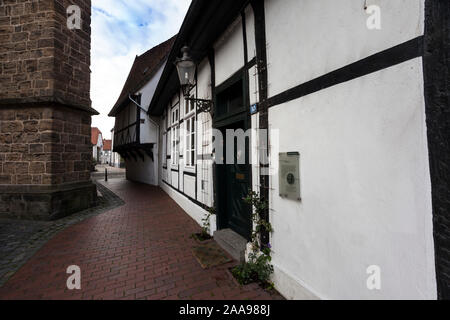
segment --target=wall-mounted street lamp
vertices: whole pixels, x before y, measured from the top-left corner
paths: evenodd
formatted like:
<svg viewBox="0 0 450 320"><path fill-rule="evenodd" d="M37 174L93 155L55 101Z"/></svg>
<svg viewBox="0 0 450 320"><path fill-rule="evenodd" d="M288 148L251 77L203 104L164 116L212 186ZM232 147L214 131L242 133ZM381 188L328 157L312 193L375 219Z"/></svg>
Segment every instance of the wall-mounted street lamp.
<svg viewBox="0 0 450 320"><path fill-rule="evenodd" d="M182 58L176 59L175 64L178 74L180 82L183 92L186 101L196 103L198 113L211 112L212 108L213 102L210 100L191 98L190 95L190 90L194 87L195 83L196 64L189 54L189 47L185 46L181 50L182 54Z"/></svg>

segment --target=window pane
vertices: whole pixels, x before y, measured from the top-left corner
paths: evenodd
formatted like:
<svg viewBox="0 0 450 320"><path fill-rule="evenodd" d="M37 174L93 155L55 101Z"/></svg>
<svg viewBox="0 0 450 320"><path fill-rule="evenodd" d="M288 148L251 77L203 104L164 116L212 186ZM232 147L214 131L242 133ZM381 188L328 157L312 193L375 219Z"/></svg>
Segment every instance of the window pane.
<svg viewBox="0 0 450 320"><path fill-rule="evenodd" d="M190 150L189 149L189 135L187 135L186 138L186 151Z"/></svg>

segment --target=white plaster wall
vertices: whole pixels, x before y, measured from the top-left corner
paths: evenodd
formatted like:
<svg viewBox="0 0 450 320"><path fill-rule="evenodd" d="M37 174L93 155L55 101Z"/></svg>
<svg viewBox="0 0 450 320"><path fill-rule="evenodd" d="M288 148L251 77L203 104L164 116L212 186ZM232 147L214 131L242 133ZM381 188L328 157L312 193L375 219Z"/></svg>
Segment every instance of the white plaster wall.
<svg viewBox="0 0 450 320"><path fill-rule="evenodd" d="M111 166L119 168L120 166L120 155L118 153L112 152L111 155Z"/></svg>
<svg viewBox="0 0 450 320"><path fill-rule="evenodd" d="M213 164L212 160L208 160L212 152L212 119L210 113L200 113L197 118L197 154L199 155L204 154L206 158L203 160L197 157L197 177L198 175L197 184L197 201L201 202L209 207L213 207ZM211 88L205 83L202 90L210 90ZM201 85L199 81L199 93L200 91ZM212 96L210 92L208 96ZM202 181L204 182L202 187Z"/></svg>
<svg viewBox="0 0 450 320"><path fill-rule="evenodd" d="M248 57L248 61L251 61L256 55L255 29L255 22L253 10L251 6L252 5L248 5L245 11L246 23L246 37L247 43Z"/></svg>
<svg viewBox="0 0 450 320"><path fill-rule="evenodd" d="M184 189L184 193L190 197L190 198L194 199L196 198L195 191L195 177L187 175L184 175L184 183L183 187Z"/></svg>
<svg viewBox="0 0 450 320"><path fill-rule="evenodd" d="M198 189L197 197L197 201L209 207L213 207L214 200L213 197L214 196L213 189L213 164L212 160L204 160L202 161L198 161L198 170L197 191ZM202 180L204 180L204 186L206 188L202 191Z"/></svg>
<svg viewBox="0 0 450 320"><path fill-rule="evenodd" d="M204 59L199 65L197 70L198 74L197 78L198 92L198 98L203 99L212 99L211 86L211 68L208 59Z"/></svg>
<svg viewBox="0 0 450 320"><path fill-rule="evenodd" d="M249 89L250 105L254 104L259 103L259 89L258 85L259 79L258 73L256 65L248 69L249 79Z"/></svg>
<svg viewBox="0 0 450 320"><path fill-rule="evenodd" d="M251 148L252 170L252 190L255 192L260 192L260 175L259 156L259 152L258 148L259 142L259 138L257 134L254 134L251 141ZM257 113L251 116L251 126L253 130L259 128L259 118L261 114Z"/></svg>
<svg viewBox="0 0 450 320"><path fill-rule="evenodd" d="M216 86L221 84L237 71L244 66L244 46L242 22L242 18L239 16L230 26L226 32L221 37L214 46L215 50L215 64Z"/></svg>
<svg viewBox="0 0 450 320"><path fill-rule="evenodd" d="M141 100L141 104L143 108L147 111L156 90L156 88L160 79L165 66L167 62L165 62L158 70L155 74L138 92L138 93L142 94Z"/></svg>
<svg viewBox="0 0 450 320"><path fill-rule="evenodd" d="M145 154L144 159L146 161L142 161L142 158L138 157L136 162L133 158L129 158L125 160L126 168L126 178L132 181L139 182L152 185L158 185L158 178L155 173L157 173L154 167L154 163L151 158L146 155Z"/></svg>
<svg viewBox="0 0 450 320"><path fill-rule="evenodd" d="M141 114L140 117L145 120L144 123L140 123L140 142L144 144L153 143L157 143L158 139L159 129L159 124L152 119L151 119L145 111L141 110Z"/></svg>
<svg viewBox="0 0 450 320"><path fill-rule="evenodd" d="M299 151L300 155L302 202L281 199L278 195L278 175L272 176L271 219L275 231L272 237L274 265L282 268L284 272L274 275L280 279L289 275L294 282L280 281L276 284L281 293L291 298L298 297L295 287L302 283L321 299L436 299L436 294L432 218L431 194L424 106L422 64L418 58L358 79L344 83L273 108L269 109L269 123L280 130L280 152ZM382 290L370 292L366 286L366 268L371 265L377 265L381 268ZM278 154L271 153L272 161L278 161Z"/></svg>
<svg viewBox="0 0 450 320"><path fill-rule="evenodd" d="M165 65L165 64L157 70L156 74L135 94L141 94L141 100L140 119L144 119L144 123L140 123L140 143L144 144L153 143L153 156L154 162L146 153L143 161L139 156L137 162L132 158L126 159L126 177L130 180L153 185L159 185L159 147L158 140L159 132L159 124L148 116L146 112L153 96ZM122 111L116 121L116 131L136 121L136 105L130 101L129 106ZM133 137L135 128L130 128L131 134Z"/></svg>
<svg viewBox="0 0 450 320"><path fill-rule="evenodd" d="M179 187L179 173L174 171L171 171L171 174L169 169L169 175L171 175L171 184L174 188L178 189Z"/></svg>
<svg viewBox="0 0 450 320"><path fill-rule="evenodd" d="M273 96L295 86L359 60L412 39L423 34L424 24L424 0L368 0L367 5L379 5L381 9L381 30L369 30L366 26L366 22L369 16L364 9L364 0L265 0L268 66L269 96Z"/></svg>
<svg viewBox="0 0 450 320"><path fill-rule="evenodd" d="M141 107L145 110L141 110L141 119L145 119L145 123L141 125L141 143L157 143L158 139L159 129L158 124L150 118L146 112L150 104L163 71L166 64L166 61L158 70L155 74L137 93L142 95L141 98Z"/></svg>
<svg viewBox="0 0 450 320"><path fill-rule="evenodd" d="M103 137L101 133L98 135L97 146L98 147L102 150L103 148Z"/></svg>

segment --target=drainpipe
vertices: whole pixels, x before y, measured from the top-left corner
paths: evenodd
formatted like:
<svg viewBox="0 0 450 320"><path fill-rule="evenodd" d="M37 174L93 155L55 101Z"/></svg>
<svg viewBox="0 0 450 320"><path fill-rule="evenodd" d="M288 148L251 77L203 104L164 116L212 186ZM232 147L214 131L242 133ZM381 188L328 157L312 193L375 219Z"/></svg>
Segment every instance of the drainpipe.
<svg viewBox="0 0 450 320"><path fill-rule="evenodd" d="M133 102L135 104L142 110L146 112L147 115L147 110L146 110L138 103L134 100L133 99L130 93L129 96L129 100ZM159 133L160 125L155 121L149 117L149 119L156 127L157 125L158 131L158 139L159 137Z"/></svg>

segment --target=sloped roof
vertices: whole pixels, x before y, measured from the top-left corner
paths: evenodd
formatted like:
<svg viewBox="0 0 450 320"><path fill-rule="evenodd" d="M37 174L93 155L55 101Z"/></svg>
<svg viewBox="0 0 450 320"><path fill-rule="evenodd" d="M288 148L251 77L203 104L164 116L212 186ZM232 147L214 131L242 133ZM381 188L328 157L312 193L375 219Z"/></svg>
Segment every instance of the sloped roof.
<svg viewBox="0 0 450 320"><path fill-rule="evenodd" d="M151 79L165 61L169 54L177 36L175 36L153 48L141 55L136 57L122 91L117 101L108 116L115 116L124 102L128 99L128 95L132 94L143 86L145 82Z"/></svg>
<svg viewBox="0 0 450 320"><path fill-rule="evenodd" d="M180 87L179 79L176 68L173 62L181 55L181 48L184 46L189 46L191 58L198 63L207 58L211 48L229 27L239 14L250 2L250 0L235 0L231 1L217 0L192 0L191 4L186 15L176 40L168 57L167 62L149 106L148 113L154 116L160 116L175 93L179 91Z"/></svg>
<svg viewBox="0 0 450 320"><path fill-rule="evenodd" d="M103 140L103 150L106 151L111 151L112 147L112 140Z"/></svg>
<svg viewBox="0 0 450 320"><path fill-rule="evenodd" d="M93 145L97 145L98 141L99 134L100 135L102 135L101 131L98 128L94 127L92 128L91 129L91 144Z"/></svg>

